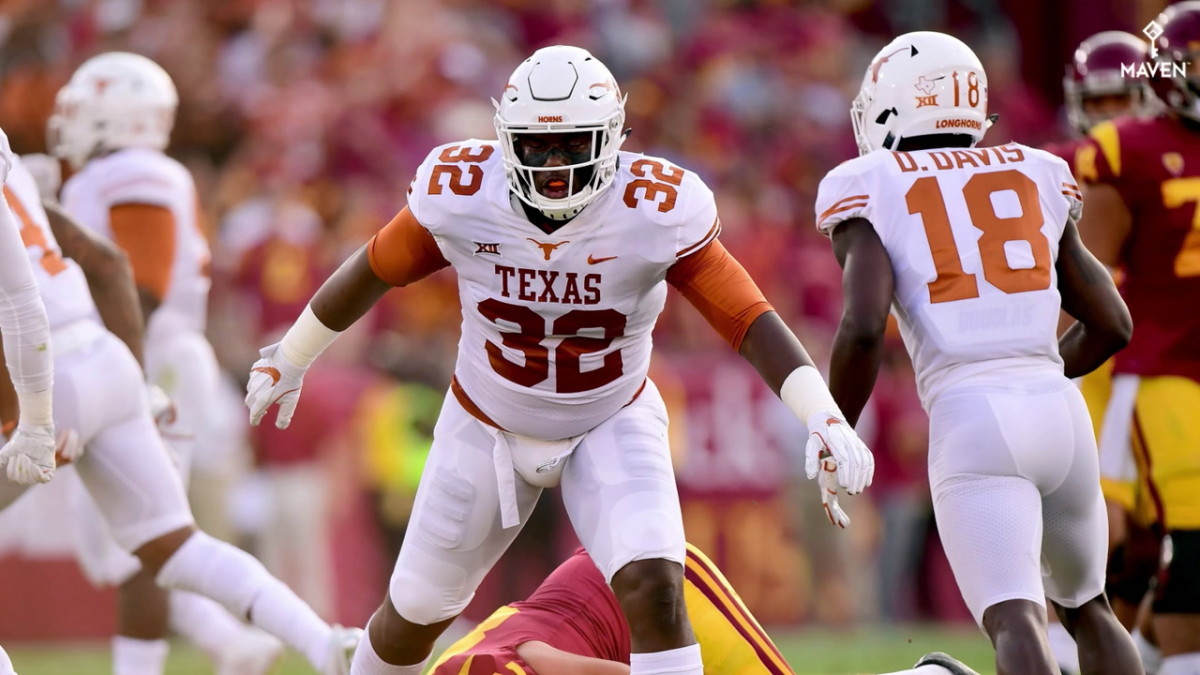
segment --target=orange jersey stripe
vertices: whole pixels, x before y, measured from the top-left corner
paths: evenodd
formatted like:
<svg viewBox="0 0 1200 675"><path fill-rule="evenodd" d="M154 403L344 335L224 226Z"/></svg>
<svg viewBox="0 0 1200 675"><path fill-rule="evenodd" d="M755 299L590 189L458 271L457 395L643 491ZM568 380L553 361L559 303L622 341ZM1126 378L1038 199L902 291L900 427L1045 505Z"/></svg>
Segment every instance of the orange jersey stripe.
<svg viewBox="0 0 1200 675"><path fill-rule="evenodd" d="M845 200L834 205L821 214L817 220L818 224L822 223L829 217L852 209L866 207L868 203L864 197L864 200L847 204L840 206Z"/></svg>
<svg viewBox="0 0 1200 675"><path fill-rule="evenodd" d="M754 649L764 667L773 675L794 675L794 672L761 627L734 593L730 591L728 583L721 574L697 549L688 544L685 566L685 577L712 602L738 632Z"/></svg>
<svg viewBox="0 0 1200 675"><path fill-rule="evenodd" d="M37 227L25 208L13 190L6 184L3 188L3 193L9 205L10 209L24 227Z"/></svg>
<svg viewBox="0 0 1200 675"><path fill-rule="evenodd" d="M677 252L675 257L681 258L702 247L713 240L720 233L720 220L718 216L714 221L713 225L701 240Z"/></svg>

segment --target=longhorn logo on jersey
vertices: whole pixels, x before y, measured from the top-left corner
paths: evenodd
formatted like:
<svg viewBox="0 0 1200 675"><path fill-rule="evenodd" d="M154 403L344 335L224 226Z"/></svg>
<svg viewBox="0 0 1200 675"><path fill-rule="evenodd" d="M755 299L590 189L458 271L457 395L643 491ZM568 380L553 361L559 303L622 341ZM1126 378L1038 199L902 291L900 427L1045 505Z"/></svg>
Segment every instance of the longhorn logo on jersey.
<svg viewBox="0 0 1200 675"><path fill-rule="evenodd" d="M558 242L541 242L527 237L527 241L531 242L541 250L544 256L544 260L549 261L551 258L551 254L559 247L570 242L570 240Z"/></svg>

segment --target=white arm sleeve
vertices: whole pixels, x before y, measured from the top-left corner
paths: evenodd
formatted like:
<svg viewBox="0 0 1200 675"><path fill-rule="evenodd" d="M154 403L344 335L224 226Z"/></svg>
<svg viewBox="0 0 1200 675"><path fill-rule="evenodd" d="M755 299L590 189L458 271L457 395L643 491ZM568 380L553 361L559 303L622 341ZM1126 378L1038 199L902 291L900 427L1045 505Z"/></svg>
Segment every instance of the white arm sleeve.
<svg viewBox="0 0 1200 675"><path fill-rule="evenodd" d="M6 200L0 200L0 304L0 329L3 333L4 354L15 390L20 398L22 422L46 426L51 424L49 398L53 377L53 365L49 342L49 326L47 316L18 226Z"/></svg>

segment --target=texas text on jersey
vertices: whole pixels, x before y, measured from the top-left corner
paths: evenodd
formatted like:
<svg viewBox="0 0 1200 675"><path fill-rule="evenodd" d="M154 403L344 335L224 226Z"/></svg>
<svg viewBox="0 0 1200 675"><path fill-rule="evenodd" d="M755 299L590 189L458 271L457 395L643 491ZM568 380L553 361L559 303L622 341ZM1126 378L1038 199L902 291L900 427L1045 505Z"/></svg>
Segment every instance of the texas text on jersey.
<svg viewBox="0 0 1200 675"><path fill-rule="evenodd" d="M679 260L711 243L721 230L712 193L696 175L660 159L622 152L613 186L569 222L550 234L533 225L512 199L496 142L472 140L435 148L418 171L410 190L408 212L398 216L404 235L384 229L371 246L372 264L380 278L399 285L407 281L389 270L415 266L399 257L423 256L417 267L424 271L452 264L457 273L464 314L453 388L463 406L494 426L522 435L547 439L568 438L589 430L635 398L644 385L651 352L651 330L665 303L667 271ZM740 326L731 328L735 349L741 332L770 305L762 301Z"/></svg>

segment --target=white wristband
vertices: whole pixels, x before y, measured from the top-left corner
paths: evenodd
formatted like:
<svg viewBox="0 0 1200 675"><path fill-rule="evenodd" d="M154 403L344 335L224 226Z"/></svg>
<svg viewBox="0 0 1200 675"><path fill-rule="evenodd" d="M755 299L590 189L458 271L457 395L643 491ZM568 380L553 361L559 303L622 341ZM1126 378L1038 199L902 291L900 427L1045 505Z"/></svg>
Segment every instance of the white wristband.
<svg viewBox="0 0 1200 675"><path fill-rule="evenodd" d="M835 413L844 420L844 416L840 411L819 371L814 367L805 365L797 368L788 375L780 389L780 398L800 420L807 422L811 415L818 413Z"/></svg>
<svg viewBox="0 0 1200 675"><path fill-rule="evenodd" d="M46 427L53 427L52 404L53 395L52 388L36 392L17 392L19 411L18 428L31 426Z"/></svg>
<svg viewBox="0 0 1200 675"><path fill-rule="evenodd" d="M280 351L289 362L301 368L308 368L312 363L342 332L329 329L315 316L310 305L306 305L303 312L281 340Z"/></svg>

